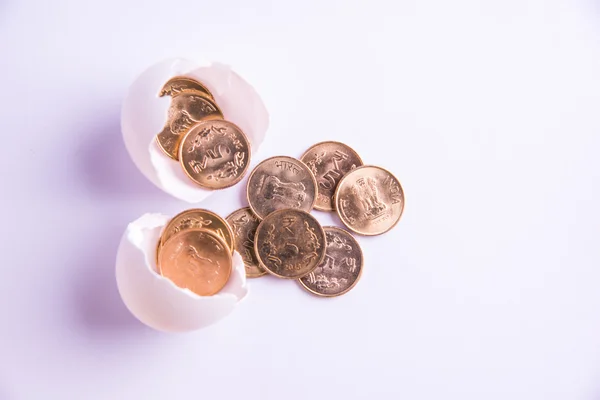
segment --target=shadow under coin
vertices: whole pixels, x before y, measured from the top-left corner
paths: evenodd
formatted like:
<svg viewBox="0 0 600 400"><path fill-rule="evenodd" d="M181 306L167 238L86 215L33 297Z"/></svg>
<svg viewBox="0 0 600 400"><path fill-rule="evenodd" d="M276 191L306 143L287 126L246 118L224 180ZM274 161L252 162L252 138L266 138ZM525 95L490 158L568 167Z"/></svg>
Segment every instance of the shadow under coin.
<svg viewBox="0 0 600 400"><path fill-rule="evenodd" d="M95 338L102 338L113 335L119 335L125 332L146 331L151 330L137 320L128 310L119 295L115 275L115 262L117 249L126 224L122 226L113 226L108 233L103 236L94 231L85 232L93 235L93 238L85 238L85 234L82 234L81 244L87 244L87 251L80 253L86 256L74 261L78 263L71 268L73 292L74 317L76 323L82 327L85 335Z"/></svg>
<svg viewBox="0 0 600 400"><path fill-rule="evenodd" d="M108 115L105 119L99 121L80 134L84 138L77 152L78 157L77 162L83 180L89 191L96 195L107 197L116 197L129 199L154 197L167 198L166 194L156 187L138 170L129 156L122 138L120 124L120 117L118 111Z"/></svg>
<svg viewBox="0 0 600 400"><path fill-rule="evenodd" d="M0 0L0 23L4 22L7 18L10 10L10 4L9 6L8 0Z"/></svg>

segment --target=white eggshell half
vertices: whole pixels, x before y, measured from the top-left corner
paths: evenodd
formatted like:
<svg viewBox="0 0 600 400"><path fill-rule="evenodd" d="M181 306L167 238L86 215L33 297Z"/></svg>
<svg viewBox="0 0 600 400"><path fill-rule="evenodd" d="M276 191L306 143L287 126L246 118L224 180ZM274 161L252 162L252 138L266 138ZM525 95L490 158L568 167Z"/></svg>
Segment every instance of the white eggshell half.
<svg viewBox="0 0 600 400"><path fill-rule="evenodd" d="M158 214L146 214L129 224L121 240L116 259L116 279L119 292L125 304L131 313L143 323L157 330L169 332L187 332L203 328L216 322L230 314L236 306L248 293L244 263L236 251L233 257L233 268L229 281L220 292L212 296L199 296L189 290L178 287L173 282L159 274L156 265L156 247L162 230L171 218Z"/></svg>
<svg viewBox="0 0 600 400"><path fill-rule="evenodd" d="M248 137L253 154L257 151L265 136L269 125L269 116L264 104L252 86L226 65L215 63L197 63L183 59L171 59L156 64L145 71L133 82L123 102L121 120L122 133L127 150L137 167L148 179L165 192L177 198L190 203L198 203L213 192L202 188L188 178L178 162L170 158L162 152L155 140L156 135L161 131L165 123L171 100L169 96L159 97L160 90L169 79L175 76L187 76L201 81L212 93L225 118L240 127Z"/></svg>

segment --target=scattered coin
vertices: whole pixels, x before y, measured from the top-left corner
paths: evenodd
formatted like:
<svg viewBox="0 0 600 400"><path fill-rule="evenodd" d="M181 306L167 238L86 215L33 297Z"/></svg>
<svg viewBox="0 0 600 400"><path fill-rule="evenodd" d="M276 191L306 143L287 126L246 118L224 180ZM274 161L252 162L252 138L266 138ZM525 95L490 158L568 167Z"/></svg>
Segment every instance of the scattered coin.
<svg viewBox="0 0 600 400"><path fill-rule="evenodd" d="M316 268L316 269L298 280L301 285L307 290L312 293L320 296L331 297L342 295L352 289L356 284L361 276L363 264L363 255L359 244L351 234L343 229L331 226L323 227L326 237L326 254L324 259Z"/></svg>
<svg viewBox="0 0 600 400"><path fill-rule="evenodd" d="M205 85L198 81L192 78L183 76L177 76L172 78L164 84L159 94L160 97L167 96L175 97L183 92L190 91L197 91L202 92L209 96L212 99L214 99L213 95Z"/></svg>
<svg viewBox="0 0 600 400"><path fill-rule="evenodd" d="M372 166L363 166L355 169L344 176L339 183L335 195L336 209L343 223L354 232L364 235L377 235L385 233L395 226L400 219L404 208L404 194L400 182L388 171L380 167Z"/></svg>
<svg viewBox="0 0 600 400"><path fill-rule="evenodd" d="M254 278L265 275L267 272L260 264L257 257L254 246L254 240L256 231L260 222L258 218L248 206L235 211L229 215L226 219L233 232L234 236L235 248L241 256L244 262L247 277Z"/></svg>
<svg viewBox="0 0 600 400"><path fill-rule="evenodd" d="M289 208L276 211L270 214L262 221L257 229L254 246L260 263L267 271L276 276L283 278L295 279L300 278L312 272L323 259L325 255L325 234L319 222L311 215L304 211Z"/></svg>
<svg viewBox="0 0 600 400"><path fill-rule="evenodd" d="M194 125L202 120L223 119L223 114L212 98L204 92L194 91L185 91L173 97L168 111L168 115L166 123L163 129L156 137L159 147L170 157L177 160L180 142L184 134Z"/></svg>
<svg viewBox="0 0 600 400"><path fill-rule="evenodd" d="M159 256L159 265L160 273L181 288L186 288L201 296L210 296L220 291L226 285L232 270L232 256L225 242L212 232L202 229L186 229L177 233L167 240L162 247Z"/></svg>
<svg viewBox="0 0 600 400"><path fill-rule="evenodd" d="M223 120L211 120L200 122L193 126L183 138L179 151L179 160L186 174L195 182L201 186L211 189L220 189L232 186L242 179L249 165L250 159L250 144L244 133L233 123Z"/></svg>
<svg viewBox="0 0 600 400"><path fill-rule="evenodd" d="M229 225L226 221L216 214L210 211L203 209L190 209L182 212L173 217L164 230L159 245L160 246L165 243L173 236L182 231L192 229L205 229L214 233L220 237L230 249L232 253L235 248L234 243L234 235Z"/></svg>
<svg viewBox="0 0 600 400"><path fill-rule="evenodd" d="M326 141L314 145L305 152L301 159L309 168L316 178L318 190L315 205L315 209L323 211L335 211L334 195L335 190L341 178L349 171L363 164L359 155L351 148L343 143L332 141Z"/></svg>
<svg viewBox="0 0 600 400"><path fill-rule="evenodd" d="M264 218L272 212L283 209L295 209L309 212L314 206L317 188L315 177L306 165L300 161L286 156L276 156L265 160L258 164L251 174L247 186L247 198L251 208L260 219Z"/></svg>

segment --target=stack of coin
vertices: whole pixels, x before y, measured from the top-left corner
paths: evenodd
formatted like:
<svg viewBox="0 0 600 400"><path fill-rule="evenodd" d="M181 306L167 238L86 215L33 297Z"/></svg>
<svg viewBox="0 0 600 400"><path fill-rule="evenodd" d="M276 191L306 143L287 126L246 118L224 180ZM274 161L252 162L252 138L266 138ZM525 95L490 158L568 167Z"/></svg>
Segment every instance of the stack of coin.
<svg viewBox="0 0 600 400"><path fill-rule="evenodd" d="M247 199L250 206L236 211L226 218L234 233L235 248L242 254L248 277L259 277L269 273L280 278L295 279L306 289L315 294L328 297L340 295L349 291L359 279L363 268L363 255L359 244L349 232L341 228L330 226L322 227L310 213L313 208L323 211L336 211L345 225L355 233L366 235L377 235L389 231L400 219L404 203L404 195L399 182L392 174L380 167L364 166L360 157L352 148L342 143L330 141L316 144L306 151L300 160L285 156L276 156L263 161L251 172L247 186Z"/></svg>
<svg viewBox="0 0 600 400"><path fill-rule="evenodd" d="M226 283L232 268L231 254L235 249L242 256L248 278L256 278L268 273L280 278L297 280L302 287L314 294L326 297L338 296L347 292L355 286L361 275L364 262L360 245L350 232L338 227L330 226L322 227L316 218L309 213L314 209L337 212L342 222L353 232L364 235L378 235L389 231L401 219L404 203L404 194L399 182L388 170L373 166L365 166L356 152L346 145L338 142L324 142L312 146L299 160L285 156L276 156L263 161L252 171L247 184L247 198L249 205L233 212L224 220L210 211L198 209L188 210L174 217L165 228L157 247L157 259L160 273L181 287L188 288L200 295L210 295L219 291Z"/></svg>
<svg viewBox="0 0 600 400"><path fill-rule="evenodd" d="M191 209L174 216L164 229L157 245L157 264L159 272L181 288L186 288L201 296L210 296L220 291L226 285L232 270L232 254L234 250L234 244L233 233L226 221L213 212L202 209Z"/></svg>
<svg viewBox="0 0 600 400"><path fill-rule="evenodd" d="M236 184L243 178L249 166L251 151L249 141L241 129L234 124L225 120L212 94L204 84L189 77L178 76L171 79L164 85L159 94L161 96L171 96L171 101L164 129L155 137L158 145L166 155L179 162L185 173L191 180L203 188L212 189L222 189Z"/></svg>

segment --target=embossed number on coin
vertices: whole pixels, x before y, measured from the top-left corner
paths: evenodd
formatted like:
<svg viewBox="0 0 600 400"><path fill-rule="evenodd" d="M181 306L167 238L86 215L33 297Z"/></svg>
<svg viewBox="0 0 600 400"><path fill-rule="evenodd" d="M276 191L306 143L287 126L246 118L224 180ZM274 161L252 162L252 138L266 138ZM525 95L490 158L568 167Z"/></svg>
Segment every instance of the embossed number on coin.
<svg viewBox="0 0 600 400"><path fill-rule="evenodd" d="M315 270L306 276L299 279L300 284L309 291L317 295L329 297L338 296L347 292L354 287L361 275L363 264L363 255L360 247L358 243L351 234L344 230L336 227L324 227L326 238L326 253L325 257Z"/></svg>
<svg viewBox="0 0 600 400"><path fill-rule="evenodd" d="M188 176L195 182L204 187L212 189L220 189L234 185L242 179L248 167L250 159L250 144L244 133L233 123L222 120L214 120L197 123L185 136L181 145L179 154L180 162Z"/></svg>
<svg viewBox="0 0 600 400"><path fill-rule="evenodd" d="M364 166L355 169L343 177L339 184L335 195L336 209L343 223L354 232L365 235L378 235L386 232L395 226L400 219L404 206L404 193L399 181L388 171L382 168L374 166Z"/></svg>
<svg viewBox="0 0 600 400"><path fill-rule="evenodd" d="M247 190L248 201L252 209L259 218L263 218L274 211L287 208L292 208L309 212L313 208L316 195L316 181L312 173L305 164L293 158L284 156L277 156L262 161L253 171L248 181Z"/></svg>
<svg viewBox="0 0 600 400"><path fill-rule="evenodd" d="M253 213L249 207L246 207L235 211L225 219L230 226L234 235L235 248L241 256L244 262L247 277L252 278L263 276L267 273L265 269L261 267L255 252L254 241L256 230L260 222L257 216Z"/></svg>
<svg viewBox="0 0 600 400"><path fill-rule="evenodd" d="M159 259L159 265L160 273L181 288L186 288L201 296L210 296L221 290L228 281L232 268L232 255L223 240L211 232L201 229L188 229L177 233L165 242L160 252Z"/></svg>
<svg viewBox="0 0 600 400"><path fill-rule="evenodd" d="M255 249L261 265L270 273L282 278L296 279L306 275L313 271L322 260L325 255L325 234L323 229L315 218L306 212L292 209L283 209L272 213L265 218L258 227L255 238Z"/></svg>
<svg viewBox="0 0 600 400"><path fill-rule="evenodd" d="M361 159L357 153L350 147L342 143L331 141L316 144L307 150L300 160L310 168L316 179L318 188L315 208L324 211L331 211L335 210L334 197L335 190L341 178L349 171L363 164Z"/></svg>

